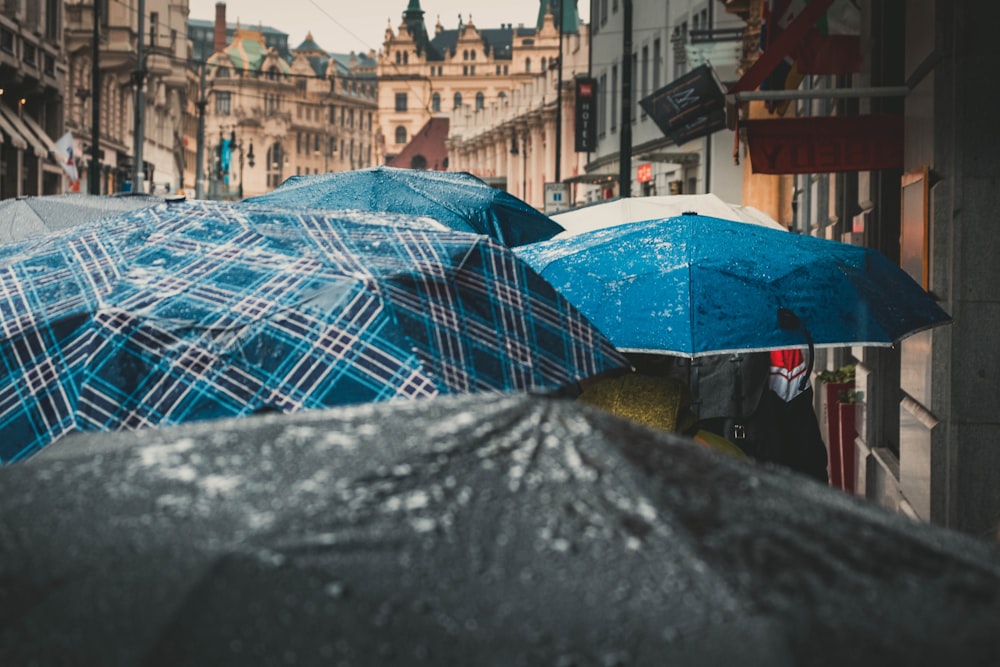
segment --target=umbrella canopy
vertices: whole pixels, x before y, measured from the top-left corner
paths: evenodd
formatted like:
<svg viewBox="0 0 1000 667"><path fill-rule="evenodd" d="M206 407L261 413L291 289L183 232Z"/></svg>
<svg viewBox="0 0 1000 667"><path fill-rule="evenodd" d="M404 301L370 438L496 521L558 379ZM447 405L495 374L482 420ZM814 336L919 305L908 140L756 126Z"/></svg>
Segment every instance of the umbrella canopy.
<svg viewBox="0 0 1000 667"><path fill-rule="evenodd" d="M498 242L511 247L548 239L564 229L558 224L523 201L508 193L494 188L472 175L464 172L442 172L381 167L353 171L292 177L271 193L247 199L246 202L299 210L332 209L354 209L420 215L432 217L452 229L488 235Z"/></svg>
<svg viewBox="0 0 1000 667"><path fill-rule="evenodd" d="M437 229L437 223L402 215L346 213L335 215L299 214L203 202L178 202L121 215L106 224L82 227L36 241L0 247L0 351L6 367L0 386L0 462L22 459L72 429L115 430L247 414L264 408L286 412L351 403L432 396L441 393L555 389L628 363L562 296L508 250L484 236Z"/></svg>
<svg viewBox="0 0 1000 667"><path fill-rule="evenodd" d="M0 470L0 652L5 664L298 665L836 665L996 665L1000 657L1000 552L994 545L893 514L804 478L752 465L663 432L656 432L566 400L512 395L488 401L469 396L361 406L293 415L270 415L130 433L74 435L74 447L52 447L25 464Z"/></svg>
<svg viewBox="0 0 1000 667"><path fill-rule="evenodd" d="M704 216L750 223L785 231L786 227L755 208L726 202L714 194L691 194L642 197L618 198L554 214L551 218L567 230L556 236L561 237L632 222L673 217L692 212Z"/></svg>
<svg viewBox="0 0 1000 667"><path fill-rule="evenodd" d="M62 195L28 196L0 201L0 244L12 243L64 230L83 223L142 208L147 208L164 202L163 198L150 195L119 196L105 195L66 194Z"/></svg>
<svg viewBox="0 0 1000 667"><path fill-rule="evenodd" d="M951 321L949 317L909 275L873 249L693 214L666 219L630 223L519 248L517 253L568 298L622 350L691 356L800 347L806 342L801 331L785 328L778 315L779 310L792 311L806 328L817 346L867 345L888 346L911 333Z"/></svg>

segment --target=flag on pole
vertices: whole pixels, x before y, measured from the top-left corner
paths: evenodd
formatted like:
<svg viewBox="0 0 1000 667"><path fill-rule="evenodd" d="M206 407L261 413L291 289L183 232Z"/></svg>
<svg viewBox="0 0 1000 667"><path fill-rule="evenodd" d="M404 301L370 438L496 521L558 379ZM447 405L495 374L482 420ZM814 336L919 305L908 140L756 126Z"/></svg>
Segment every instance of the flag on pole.
<svg viewBox="0 0 1000 667"><path fill-rule="evenodd" d="M798 88L805 75L846 74L860 72L862 61L860 36L861 11L855 0L834 0L814 24L809 27L760 85L761 90L786 90ZM766 0L763 4L760 43L760 49L762 53L774 44L775 40L799 18L809 4L811 0ZM784 115L789 105L789 100L777 102L766 102L769 112Z"/></svg>
<svg viewBox="0 0 1000 667"><path fill-rule="evenodd" d="M71 132L66 132L55 144L61 164L68 178L67 191L71 193L76 193L80 192L80 182L76 165L73 147L73 137Z"/></svg>
<svg viewBox="0 0 1000 667"><path fill-rule="evenodd" d="M794 52L799 72L803 74L844 74L860 72L862 63L861 42L861 9L855 0L835 0L828 10L810 30Z"/></svg>

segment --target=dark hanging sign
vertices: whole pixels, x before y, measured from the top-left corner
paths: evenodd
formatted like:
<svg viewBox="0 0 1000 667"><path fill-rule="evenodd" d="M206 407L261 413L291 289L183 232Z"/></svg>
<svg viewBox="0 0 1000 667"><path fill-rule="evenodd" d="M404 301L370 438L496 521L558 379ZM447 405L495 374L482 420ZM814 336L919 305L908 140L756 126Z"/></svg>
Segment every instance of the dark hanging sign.
<svg viewBox="0 0 1000 667"><path fill-rule="evenodd" d="M753 173L779 174L821 173L901 168L903 164L903 128L901 116L886 114L871 115L787 118L772 120L749 120L740 122L746 130Z"/></svg>
<svg viewBox="0 0 1000 667"><path fill-rule="evenodd" d="M700 66L640 100L640 105L666 136L670 137L678 145L709 134L725 127L725 92L713 69L708 64Z"/></svg>
<svg viewBox="0 0 1000 667"><path fill-rule="evenodd" d="M575 83L576 94L575 99L575 152L592 152L596 150L597 138L597 80L592 78L576 78Z"/></svg>

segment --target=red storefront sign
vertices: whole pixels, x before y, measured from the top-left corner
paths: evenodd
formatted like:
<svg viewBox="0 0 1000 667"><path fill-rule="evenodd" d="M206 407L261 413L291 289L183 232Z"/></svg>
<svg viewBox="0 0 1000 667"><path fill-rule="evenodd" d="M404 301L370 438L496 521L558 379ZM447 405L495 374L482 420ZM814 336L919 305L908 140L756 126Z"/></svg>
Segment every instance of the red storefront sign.
<svg viewBox="0 0 1000 667"><path fill-rule="evenodd" d="M644 163L637 166L636 174L637 172L636 180L641 183L652 181L652 172L651 163Z"/></svg>
<svg viewBox="0 0 1000 667"><path fill-rule="evenodd" d="M774 174L821 173L901 168L903 164L903 129L901 117L887 114L872 115L788 118L773 120L749 120L740 122L746 129L753 173Z"/></svg>

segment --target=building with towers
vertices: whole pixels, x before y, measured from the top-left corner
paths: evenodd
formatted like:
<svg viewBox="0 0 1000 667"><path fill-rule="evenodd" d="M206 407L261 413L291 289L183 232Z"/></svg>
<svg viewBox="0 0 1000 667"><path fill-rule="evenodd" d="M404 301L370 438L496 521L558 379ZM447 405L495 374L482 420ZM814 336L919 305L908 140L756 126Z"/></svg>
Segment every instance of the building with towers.
<svg viewBox="0 0 1000 667"><path fill-rule="evenodd" d="M387 26L383 46L377 61L378 95L378 118L375 143L376 162L406 168L448 169L448 155L444 140L451 117L466 110L484 110L487 106L510 99L512 94L557 66L559 51L559 32L549 0L540 0L538 19L533 26L506 24L492 28L476 26L473 15L459 19L457 29L446 29L438 16L432 30L428 30L420 0L409 0L397 27ZM562 17L564 34L578 35L581 25L574 1Z"/></svg>

